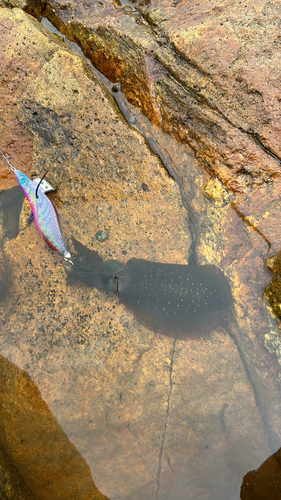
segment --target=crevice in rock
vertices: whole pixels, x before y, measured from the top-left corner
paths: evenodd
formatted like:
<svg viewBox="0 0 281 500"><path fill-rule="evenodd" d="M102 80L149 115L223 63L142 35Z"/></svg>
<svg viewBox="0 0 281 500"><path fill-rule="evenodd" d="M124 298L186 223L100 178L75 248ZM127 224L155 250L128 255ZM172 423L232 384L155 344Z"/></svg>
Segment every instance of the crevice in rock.
<svg viewBox="0 0 281 500"><path fill-rule="evenodd" d="M263 393L263 391L258 389L252 372L251 367L247 361L243 351L243 348L240 344L240 342L235 333L235 330L228 326L227 331L230 336L235 344L237 350L245 371L247 378L253 390L254 397L257 408L260 414L265 434L268 440L269 446L273 453L277 451L279 441L280 441L279 437L274 431L268 424L270 419L266 415L263 409L265 405L261 403L259 395ZM236 330L239 330L239 327L235 319L236 325Z"/></svg>
<svg viewBox="0 0 281 500"><path fill-rule="evenodd" d="M206 71L205 71L194 61L193 61L189 58L188 58L175 48L174 44L167 39L167 49L171 51L172 55L177 61L180 67L182 62L184 65L188 65L184 68L188 71L188 68L195 69L198 73L198 81L200 76L206 77L210 79L211 79L211 74ZM155 54L155 58L160 62L161 62L166 69L172 74L174 75L174 73L170 66L170 65L165 66L165 62L158 56L160 55ZM180 80L183 85L185 85L185 83ZM177 74L176 77L177 79Z"/></svg>
<svg viewBox="0 0 281 500"><path fill-rule="evenodd" d="M187 91L193 99L194 98L197 102L197 103L205 107L215 113L221 118L227 122L231 127L235 128L252 139L264 152L270 156L281 166L281 159L267 147L263 143L261 139L257 133L248 131L236 125L225 115L222 112L219 108L213 105L203 96L198 95L195 90L188 86L180 79L169 69L169 73L172 77L175 83L181 85L184 91ZM199 70L195 65L194 67Z"/></svg>
<svg viewBox="0 0 281 500"><path fill-rule="evenodd" d="M264 145L259 136L257 133L247 132L246 133L250 136L251 136L256 143L264 152L270 156L279 163L280 166L281 164L281 159L267 147Z"/></svg>
<svg viewBox="0 0 281 500"><path fill-rule="evenodd" d="M201 106L206 106L206 108L214 112L231 126L245 134L254 141L256 145L260 148L281 166L281 159L267 147L263 143L261 139L257 133L248 131L234 123L215 105L211 103L206 97L197 93L195 89L187 85L173 70L170 65L165 63L155 52L153 56L156 61L163 66L176 83L182 86L185 92L188 92L196 101ZM161 36L162 43L165 39L165 44L177 62L181 66L181 60L189 67L198 72L198 76L202 76L211 80L212 76L189 58L184 55L178 50L174 46L161 31L157 26L153 25L149 17L149 12L146 12L146 5L134 4L136 10L145 20L150 26L151 35L156 39ZM33 0L27 0L24 10L30 13L32 7L34 16L40 20L40 17L45 16L56 25L57 29L63 29L71 39L71 30L65 26L59 16L52 7L52 3L47 0L42 0L38 3ZM75 40L81 47L84 45L82 41L88 33L86 28L82 26L80 28L81 41L77 39ZM191 148L197 153L193 144L188 143Z"/></svg>
<svg viewBox="0 0 281 500"><path fill-rule="evenodd" d="M187 92L198 104L200 107L204 107L213 112L232 127L249 137L264 153L268 155L281 166L281 160L271 150L264 145L257 133L248 131L234 123L213 103L210 102L206 96L200 94L200 91L196 92L196 88L191 87L186 84L172 68L170 64L166 64L158 54L154 52L153 56L154 60L158 62L174 81L175 85L180 85L185 93ZM68 37L73 38L71 30L65 26L59 16L52 7L51 2L43 1L35 4L33 0L29 0L29 4L33 6L35 17L40 20L41 15L45 16L56 25L57 29L62 29ZM161 40L166 39L165 44L173 57L178 63L180 67L182 65L181 60L192 69L198 72L198 74L211 80L211 75L198 66L195 62L187 58L180 53L166 37L163 33ZM80 47L84 46L83 40L88 33L86 27L80 27L81 41L75 38L75 42L79 43ZM187 142L199 159L200 152L191 141ZM161 35L161 30L155 31L152 26L150 28L152 36L157 40L157 36ZM136 9L143 15L142 9L136 3ZM208 166L204 158L200 160L207 168ZM87 54L84 56L89 60ZM83 53L86 51L82 48Z"/></svg>
<svg viewBox="0 0 281 500"><path fill-rule="evenodd" d="M150 149L157 155L163 166L171 177L178 183L181 188L183 181L181 173L174 163L168 151L163 148L153 136L151 133L146 132L143 126L139 125L136 118L129 109L125 95L120 97L120 91L117 92L111 91L111 94L124 118L131 127L138 130L146 140ZM94 67L90 60L85 56L80 48L75 43L68 40L64 34L64 40L72 50L75 44L79 53L86 61L94 72L97 78L109 89L110 83L108 79ZM234 203L231 203L232 208L236 211L240 218L250 227L254 230L265 240L268 245L268 252L272 245L265 235L256 227L251 224L239 210ZM188 91L192 97L198 101L198 97L196 93L173 75L169 73L170 77L176 84L182 87L184 92ZM208 109L210 109L226 121L233 127L235 127L235 125L217 109L213 107L205 98L201 103ZM196 263L196 253L194 248L195 242L193 237L192 247L190 254L190 263ZM259 145L266 151L261 142L259 140ZM254 134L250 134L256 141L258 141ZM241 132L248 133L240 128ZM272 154L272 155L280 162L280 160ZM189 146L194 150L191 143ZM190 234L194 234L192 230Z"/></svg>
<svg viewBox="0 0 281 500"><path fill-rule="evenodd" d="M235 128L245 134L253 140L264 152L270 156L281 165L281 159L267 147L263 143L261 139L257 133L246 130L242 127L238 126L234 123L216 106L210 103L208 99L204 96L199 93L197 93L195 89L187 85L172 69L169 65L165 65L162 59L155 54L155 58L163 65L173 79L175 83L181 85L184 91L189 93L190 96L196 100L198 104L202 105L214 112L223 119L231 126ZM202 76L211 79L211 75L206 72L192 61L185 57L179 52L169 43L170 49L173 53L173 57L181 64L180 60L182 60L191 68L198 72L198 77Z"/></svg>
<svg viewBox="0 0 281 500"><path fill-rule="evenodd" d="M148 146L151 150L159 159L161 163L170 176L178 183L181 188L183 181L182 174L174 162L173 159L167 149L164 148L164 146L160 145L156 137L154 137L153 133L139 123L137 118L131 111L129 107L125 96L120 91L116 92L111 92L111 93L119 109L129 126L140 132L145 139Z"/></svg>
<svg viewBox="0 0 281 500"><path fill-rule="evenodd" d="M236 204L235 203L230 201L230 204L233 209L243 221L243 222L256 232L260 237L265 240L268 246L268 250L267 252L268 254L271 248L271 243L269 239L255 226L251 223L243 213L238 209Z"/></svg>
<svg viewBox="0 0 281 500"><path fill-rule="evenodd" d="M157 474L157 482L156 499L158 500L161 483L162 461L163 454L166 436L169 417L170 415L170 410L172 391L172 387L173 383L172 378L173 366L175 350L176 343L176 339L174 339L173 344L172 350L170 367L169 382L169 391L167 403L167 409L166 418L164 426L164 429L161 435L161 444L159 456L159 466Z"/></svg>

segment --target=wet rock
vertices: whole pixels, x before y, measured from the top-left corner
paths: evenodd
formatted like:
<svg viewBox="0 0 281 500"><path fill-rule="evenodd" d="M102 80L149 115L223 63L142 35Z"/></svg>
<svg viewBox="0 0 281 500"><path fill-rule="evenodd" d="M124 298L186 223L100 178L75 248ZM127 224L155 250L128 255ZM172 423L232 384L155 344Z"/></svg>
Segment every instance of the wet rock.
<svg viewBox="0 0 281 500"><path fill-rule="evenodd" d="M230 5L226 4L205 2L194 5L173 0L145 2L134 2L135 9L124 9L120 3L108 0L94 3L57 1L39 2L27 0L37 18L44 15L72 40L77 41L85 53L100 70L109 77L112 82L120 82L128 99L156 124L161 124L164 130L174 135L182 142L187 143L193 148L201 162L227 186L233 190L243 190L246 186L266 184L280 174L280 130L279 75L280 57L277 21L279 13L277 5L273 2L260 1L258 7L248 0L242 10L238 0ZM11 6L20 5L14 2L8 2Z"/></svg>
<svg viewBox="0 0 281 500"><path fill-rule="evenodd" d="M4 500L34 500L34 497L25 484L15 468L11 462L4 448L0 444L0 498Z"/></svg>
<svg viewBox="0 0 281 500"><path fill-rule="evenodd" d="M0 360L1 400L0 455L0 489L3 488L4 500L31 500L35 498L61 500L70 498L74 495L80 500L109 500L100 493L94 483L89 468L75 447L69 440L42 399L38 390L28 375L1 356Z"/></svg>
<svg viewBox="0 0 281 500"><path fill-rule="evenodd" d="M2 221L3 234L1 236L1 240L10 239L17 237L19 230L19 219L22 207L23 199L23 194L21 189L18 185L8 190L0 190L0 210Z"/></svg>
<svg viewBox="0 0 281 500"><path fill-rule="evenodd" d="M277 500L280 498L281 480L281 472L280 468L281 454L280 448L276 453L271 456L256 470L248 472L243 479L240 496L241 500L262 500L269 498L272 500Z"/></svg>
<svg viewBox="0 0 281 500"><path fill-rule="evenodd" d="M267 261L267 265L270 270L274 274L271 281L270 286L266 287L265 294L266 298L268 299L273 310L277 317L281 320L281 252L279 252L274 256L270 257Z"/></svg>
<svg viewBox="0 0 281 500"><path fill-rule="evenodd" d="M279 58L279 38L276 30L277 6L272 2L261 1L257 4L247 0L242 10L239 1L223 5L219 2L201 2L200 6L180 2L152 0L147 7L142 7L142 2L136 2L147 20L157 26L158 30L172 43L169 48L162 47L156 52L156 56L177 82L173 83L168 75L159 85L163 94L161 110L168 110L167 123L166 127L171 127L170 122L174 110L174 126L182 140L202 142L202 147L198 146L197 151L213 171L217 171L223 180L224 169L223 164L235 172L236 181L240 183L258 183L260 177L265 181L280 170L279 162L280 152L279 132L280 128L279 110L279 69L275 63ZM271 158L266 152L275 154L277 158ZM229 171L227 175L230 180L233 172ZM187 110L179 120L181 111ZM178 83L182 83L183 91L179 88ZM219 152L222 146L225 156Z"/></svg>
<svg viewBox="0 0 281 500"><path fill-rule="evenodd" d="M66 5L62 2L29 2L33 9L35 14L39 17L43 14L63 33L71 40L78 41L83 51L100 70L113 82L120 82L131 102L138 107L155 123L160 124L159 112L153 82L161 68L152 56L153 52L157 47L149 28L139 21L138 17L134 17L132 10L124 9L116 2L106 0L87 4L73 0Z"/></svg>
<svg viewBox="0 0 281 500"><path fill-rule="evenodd" d="M221 207L228 204L230 200L229 194L228 193L226 189L224 189L222 183L216 178L214 179L209 179L206 184L204 189L204 193L212 200L214 204Z"/></svg>
<svg viewBox="0 0 281 500"><path fill-rule="evenodd" d="M95 234L97 240L101 242L105 241L109 236L108 232L101 230L97 232L96 235Z"/></svg>
<svg viewBox="0 0 281 500"><path fill-rule="evenodd" d="M94 475L94 463L99 464L97 485L101 491L110 495L117 491L120 498L132 497L133 492L144 489L152 495L156 490L160 438L166 418L166 402L169 380L171 341L160 339L140 326L115 298L83 287L71 288L66 286L66 274L59 256L50 252L33 225L22 227L19 235L5 244L5 254L10 273L10 294L1 311L7 320L1 343L2 354L24 369L38 385L41 393L72 442L83 449L83 455ZM35 21L20 11L0 9L1 26L10 26L12 34L26 47L21 56L28 67L33 59L36 71L24 87L18 89L17 112L23 128L33 139L32 174L37 175L49 168L48 177L57 190L53 198L60 208L61 222L66 239L73 234L90 248L98 246L104 258L128 259L134 256L185 263L188 256L191 241L185 212L176 183L168 175L157 157L150 152L143 137L126 125L107 94L81 59L50 37L44 43L45 31L38 23L38 35ZM14 64L6 45L13 51L17 41L1 38L2 62L7 67L6 78L10 78L10 71L20 79L20 61ZM94 236L101 227L107 228L111 236L100 245ZM21 297L20 321L16 309L16 297ZM18 450L15 440L10 441L15 458ZM143 191L142 184L150 186L150 190ZM42 53L36 43L44 45Z"/></svg>
<svg viewBox="0 0 281 500"><path fill-rule="evenodd" d="M219 494L236 500L244 471L255 468L278 446L281 424L277 357L264 348L264 337L271 330L277 336L277 326L264 307L263 291L270 278L263 264L269 244L250 224L267 227L270 218L270 236L276 226L278 183L263 184L257 193L254 188L260 180L244 189L248 198L230 195L219 181L208 177L187 147L150 126L136 113L133 117L162 149L163 158L168 159L171 173L178 172L182 200L177 186L134 126L130 128L119 112L111 96L83 60L31 18L18 10L0 9L2 31L0 51L6 79L12 86L5 85L4 111L8 118L11 99L15 110L5 143L16 166L20 163L21 140L29 145L32 155L23 170L37 176L49 168L48 178L58 191L51 195L59 210L62 229L67 241L73 235L89 248L98 250L104 259L113 258L124 262L133 257L182 264L193 259L200 264L215 264L223 270L232 286L236 314L207 338L185 343L157 335L143 327L114 297L83 286L68 287L62 259L45 246L35 227L22 224L19 235L5 244L4 250L11 283L9 296L1 308L2 318L0 346L2 355L27 372L66 434L85 459L100 490L111 498L139 500L153 498L185 500L191 491L195 498L217 499ZM61 26L77 26L77 38L81 27L66 7L48 13ZM154 26L173 20L169 12L162 14L168 3L154 11ZM22 129L16 153L9 138L17 119ZM103 6L115 28L125 14L121 8L111 20L112 5L108 2ZM216 165L221 177L233 184L229 166L223 167L219 155ZM104 227L111 236L101 244L94 236ZM81 4L76 2L72 14L82 20ZM10 439L11 449L16 457L18 449L15 440ZM236 187L246 184L246 177L235 179ZM118 60L114 58L114 71L118 71ZM162 80L174 82L168 73ZM21 85L23 65L27 72ZM281 235L275 228L276 242ZM179 117L173 124L176 133ZM225 140L225 155L230 154ZM212 119L219 114L212 109Z"/></svg>
<svg viewBox="0 0 281 500"><path fill-rule="evenodd" d="M0 7L6 7L19 8L31 13L32 11L32 9L30 5L28 0L1 0L0 3Z"/></svg>
<svg viewBox="0 0 281 500"><path fill-rule="evenodd" d="M3 9L1 12L0 36L6 39L5 47L2 48L2 54L5 49L5 57L2 58L0 64L0 99L2 111L0 121L1 139L2 137L1 146L2 150L7 153L12 164L20 170L30 173L31 165L33 139L31 133L27 131L26 127L22 125L18 116L17 104L20 97L28 85L37 75L43 62L51 58L54 53L57 49L57 42L54 38L50 37L48 32L39 26L36 39L32 40L32 26L35 27L35 20L30 16L30 29L22 22L23 35L19 40L13 29L16 24L13 20L17 16L9 17L9 10ZM0 175L1 185L1 189L7 189L17 184L13 174L1 160ZM19 62L16 68L9 68L9 59L12 57ZM28 56L26 60L21 58L22 51L28 51ZM21 11L17 12L19 23L21 18ZM43 45L45 49L39 50L40 45ZM33 61L33 64L28 64L29 59ZM7 88L10 88L7 94Z"/></svg>
<svg viewBox="0 0 281 500"><path fill-rule="evenodd" d="M265 239L250 226L245 225L242 214L233 209L233 201L239 202L231 194L226 192L216 179L210 179L204 174L199 175L193 167L180 159L183 152L179 146L172 156L176 165L181 165L183 198L193 221L193 232L197 235L194 252L200 264L212 263L221 266L232 285L232 290L235 300L235 317L230 318L225 327L234 343L238 347L243 365L247 367L249 377L258 394L260 416L271 427L272 437L271 446L278 441L278 432L273 421L278 413L278 404L273 403L274 399L280 401L278 374L279 369L274 356L268 354L264 349L265 338L268 349L280 358L280 345L276 343L270 346L266 338L270 330L273 339L278 339L278 326L276 321L268 315L264 304L263 292L271 277L264 265L264 260L268 250L268 245ZM176 425L170 429L167 438L167 444L171 438L171 447L167 447L167 460L163 477L163 494L177 495L177 483L186 484L186 492L190 484L185 483L183 463L192 464L191 456L183 453L173 462L176 441L172 437ZM253 203L260 196L264 216L274 225L274 212L270 211L271 203L270 191L261 194L250 191L248 203L254 211L258 206ZM221 491L222 498L229 493L235 477L229 475L230 463L237 463L235 457L237 453L229 442L228 446L233 450L229 455L230 462L224 474L227 478L228 489L221 483L216 483L217 491ZM211 487L213 474L211 473L214 455L209 454L210 446L207 442L206 449L202 446L200 454L208 464L208 472L204 477L207 491ZM170 423L175 418L183 421L186 409L181 413L179 405L170 414ZM194 483L199 470L189 464L189 478L193 476ZM186 393L186 397L190 398L190 392L186 387L186 392L180 383L180 398ZM269 376L272 382L271 389L276 396L269 395L267 388ZM201 429L209 428L211 417L209 414ZM194 487L194 496L200 497L204 493ZM222 414L227 414L228 410L224 401L221 407ZM208 381L212 380L212 369L208 366ZM243 431L249 441L251 433L246 430L247 424ZM240 457L246 458L248 452L244 449ZM234 428L233 445L238 437ZM243 203L237 203L237 210L242 206L243 211ZM220 363L219 373L223 373L223 368ZM174 474L179 468L177 479ZM236 372L235 381L240 376ZM217 402L222 400L217 394ZM195 418L194 426L199 425ZM243 446L239 444L238 449L242 450ZM172 366L176 371L176 363ZM235 467L238 477L240 473ZM217 456L216 465L220 460ZM210 354L212 360L215 354ZM197 365L194 360L194 370ZM176 400L176 390L173 394ZM188 449L188 443L183 449ZM201 410L205 407L202 402ZM218 465L220 471L222 466ZM214 387L218 388L214 382Z"/></svg>

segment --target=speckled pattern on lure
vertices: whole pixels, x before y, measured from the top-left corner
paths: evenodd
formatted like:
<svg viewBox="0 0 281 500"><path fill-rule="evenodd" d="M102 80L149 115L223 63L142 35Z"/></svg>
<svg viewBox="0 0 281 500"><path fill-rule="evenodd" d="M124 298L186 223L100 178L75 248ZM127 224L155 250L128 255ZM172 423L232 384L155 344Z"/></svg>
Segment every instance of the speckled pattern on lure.
<svg viewBox="0 0 281 500"><path fill-rule="evenodd" d="M3 153L0 151L2 156L7 162L14 174L28 201L32 210L37 228L48 245L53 249L64 255L65 258L70 258L70 254L67 250L64 243L59 226L56 212L52 203L40 187L23 173L13 167Z"/></svg>

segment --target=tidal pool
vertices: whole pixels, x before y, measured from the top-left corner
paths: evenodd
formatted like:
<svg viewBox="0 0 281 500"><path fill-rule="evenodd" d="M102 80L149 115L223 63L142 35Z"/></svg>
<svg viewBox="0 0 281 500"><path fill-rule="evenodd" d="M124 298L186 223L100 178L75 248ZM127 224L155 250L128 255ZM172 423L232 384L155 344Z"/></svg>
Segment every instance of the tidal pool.
<svg viewBox="0 0 281 500"><path fill-rule="evenodd" d="M94 271L79 270L85 283L74 283L61 257L46 246L34 224L28 225L29 207L24 206L20 216L21 200L14 201L14 191L1 191L1 279L6 286L0 304L2 377L1 444L30 493L41 499L91 498L125 500L170 499L173 495L177 500L226 498L237 500L245 473L258 468L279 447L280 399L277 357L264 347L266 335L276 336L277 324L266 308L262 292L271 279L264 263L268 248L265 240L242 221L229 202L234 196L200 167L189 148L154 127L125 101L121 90L112 95L112 83L103 79L106 90L71 51L59 42L56 50L52 44L47 61L25 86L26 98L16 101L21 124L33 138L33 177L49 169L49 180L58 189L51 197L58 210L62 232L71 254L75 255L74 235L90 259L96 254ZM163 314L163 307L180 308L183 292L187 292L190 306L195 295L201 313L191 318L195 327L203 325L200 337L180 340L178 335L163 335L158 326L170 332L172 325ZM27 49L17 57L23 62L36 41L34 19L23 36L19 24L14 48L22 38ZM216 318L232 304L228 283L233 297L233 310L221 324ZM218 313L210 291L219 291L222 306ZM13 66L14 78L23 78L18 61ZM100 240L95 236L106 229L108 238ZM146 285L153 293L149 302L145 294ZM176 276L183 270L184 288ZM203 268L206 272L199 283L195 284ZM208 299L202 303L203 291L208 292ZM184 311L180 309L180 331ZM15 11L8 16L25 16ZM171 281L164 281L168 269ZM158 303L162 308L156 320ZM6 34L1 43L8 44Z"/></svg>

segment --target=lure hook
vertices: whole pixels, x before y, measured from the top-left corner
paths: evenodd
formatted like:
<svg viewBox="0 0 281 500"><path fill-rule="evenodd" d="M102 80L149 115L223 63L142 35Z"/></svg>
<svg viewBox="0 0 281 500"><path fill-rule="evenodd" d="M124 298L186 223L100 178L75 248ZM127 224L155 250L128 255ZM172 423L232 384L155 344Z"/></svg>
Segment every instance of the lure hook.
<svg viewBox="0 0 281 500"><path fill-rule="evenodd" d="M10 162L6 156L5 156L1 150L0 150L2 157L5 159L9 166L11 170L11 171L15 172L16 170L16 168L12 166Z"/></svg>
<svg viewBox="0 0 281 500"><path fill-rule="evenodd" d="M36 188L36 189L35 193L36 199L38 199L38 190L40 185L47 174L49 170L47 170L42 177L39 182Z"/></svg>

